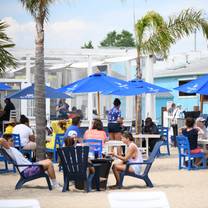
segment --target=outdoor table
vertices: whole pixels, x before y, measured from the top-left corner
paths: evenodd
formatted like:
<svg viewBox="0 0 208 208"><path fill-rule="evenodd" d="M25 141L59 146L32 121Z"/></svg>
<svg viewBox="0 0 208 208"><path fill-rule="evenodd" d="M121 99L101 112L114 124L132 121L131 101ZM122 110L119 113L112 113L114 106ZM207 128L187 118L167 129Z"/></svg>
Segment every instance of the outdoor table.
<svg viewBox="0 0 208 208"><path fill-rule="evenodd" d="M160 134L136 134L138 135L134 135L132 136L136 139L140 139L139 142L140 144L139 145L142 150L145 149L147 158L149 155L149 139L154 138L160 138ZM144 148L142 148L142 138L144 138L146 142L146 147ZM137 140L136 142L135 140L136 144L138 144Z"/></svg>
<svg viewBox="0 0 208 208"><path fill-rule="evenodd" d="M202 145L204 150L207 150L206 145L208 145L208 139L198 139L197 143Z"/></svg>
<svg viewBox="0 0 208 208"><path fill-rule="evenodd" d="M107 185L107 182L111 166L113 160L110 156L109 158L104 158L90 159L91 163L92 161L93 166L95 169L95 176L93 178L92 184L92 188L98 190L99 192L100 188L105 189L106 189ZM75 187L78 189L84 189L84 185L83 181L76 181L75 183Z"/></svg>
<svg viewBox="0 0 208 208"><path fill-rule="evenodd" d="M107 185L107 182L111 166L113 160L110 156L109 158L102 158L92 159L91 161L93 164L95 168L95 177L93 178L92 187L93 188L97 188L95 189L100 190L100 188L105 189L106 189Z"/></svg>
<svg viewBox="0 0 208 208"><path fill-rule="evenodd" d="M106 146L108 151L106 152L109 152L109 147L117 147L117 148L122 146L125 147L125 152L126 150L126 144L121 141L115 140L109 140L111 141L105 142L105 148Z"/></svg>

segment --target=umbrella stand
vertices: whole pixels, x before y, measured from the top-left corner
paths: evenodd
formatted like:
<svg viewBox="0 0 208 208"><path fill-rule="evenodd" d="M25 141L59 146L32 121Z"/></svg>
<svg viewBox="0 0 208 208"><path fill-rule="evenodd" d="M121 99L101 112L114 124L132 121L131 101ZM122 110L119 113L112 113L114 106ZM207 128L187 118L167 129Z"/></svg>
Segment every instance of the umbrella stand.
<svg viewBox="0 0 208 208"><path fill-rule="evenodd" d="M202 114L203 110L203 106L204 96L202 95L200 95L200 111Z"/></svg>
<svg viewBox="0 0 208 208"><path fill-rule="evenodd" d="M100 117L101 116L100 113L101 113L100 110L100 94L101 93L97 92L97 96L98 104L98 116Z"/></svg>

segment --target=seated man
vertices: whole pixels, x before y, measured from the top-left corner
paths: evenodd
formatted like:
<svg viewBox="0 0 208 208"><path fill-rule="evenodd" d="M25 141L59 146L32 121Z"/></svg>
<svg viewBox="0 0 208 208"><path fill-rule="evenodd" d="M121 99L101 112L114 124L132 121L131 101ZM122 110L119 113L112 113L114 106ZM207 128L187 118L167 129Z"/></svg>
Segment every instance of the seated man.
<svg viewBox="0 0 208 208"><path fill-rule="evenodd" d="M205 121L207 120L202 117L198 117L196 120L196 128L198 131L198 139L208 139L208 131L205 125Z"/></svg>
<svg viewBox="0 0 208 208"><path fill-rule="evenodd" d="M72 131L72 130L76 132L77 133L77 137L80 138L81 138L80 126L81 122L81 118L79 116L75 116L77 117L72 118L72 125L68 127L65 133L64 138L67 138L70 131Z"/></svg>
<svg viewBox="0 0 208 208"><path fill-rule="evenodd" d="M29 120L26 116L22 115L21 114L20 123L21 124L16 125L13 129L13 134L18 134L20 135L20 139L21 145L25 150L35 150L36 148L35 137L32 130L29 126Z"/></svg>
<svg viewBox="0 0 208 208"><path fill-rule="evenodd" d="M12 148L13 144L11 137L12 136L5 135L5 138L0 138L0 144L10 156L11 157L16 161L17 165L20 164L32 164L31 162L24 157L20 151L13 147ZM46 160L42 160L36 163L42 165L45 171L47 171L52 183L52 187L55 189L61 190L61 187L56 180L56 178L54 168L52 163L51 160L47 159ZM27 177L32 176L40 172L41 170L39 166L31 166L29 167L25 166L19 168L22 173L23 171L24 176Z"/></svg>

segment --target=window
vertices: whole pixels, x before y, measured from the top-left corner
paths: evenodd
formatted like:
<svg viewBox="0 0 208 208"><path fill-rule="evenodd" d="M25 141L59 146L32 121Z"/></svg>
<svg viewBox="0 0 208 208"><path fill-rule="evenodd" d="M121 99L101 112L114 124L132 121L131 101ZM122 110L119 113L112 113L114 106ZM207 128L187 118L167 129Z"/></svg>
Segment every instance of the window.
<svg viewBox="0 0 208 208"><path fill-rule="evenodd" d="M179 91L179 96L194 96L197 94L195 93L186 93ZM179 82L179 86L183 85L193 80L180 80Z"/></svg>

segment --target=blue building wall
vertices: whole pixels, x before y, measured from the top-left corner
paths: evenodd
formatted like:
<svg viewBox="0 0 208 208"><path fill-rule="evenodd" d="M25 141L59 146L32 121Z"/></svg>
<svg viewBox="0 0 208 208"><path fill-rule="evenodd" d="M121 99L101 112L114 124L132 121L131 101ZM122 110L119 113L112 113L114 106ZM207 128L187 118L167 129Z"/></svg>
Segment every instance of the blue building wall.
<svg viewBox="0 0 208 208"><path fill-rule="evenodd" d="M185 79L193 77L191 76L179 76L177 77L173 77L157 78L154 80L155 84L160 85L158 86L164 87L172 90L172 92L170 93L172 94L174 98L173 97L173 102L177 104L181 104L183 109L183 110L187 111L191 111L193 110L193 106L200 106L200 97L199 95L193 96L179 96L179 91L175 90L172 89L178 86L178 80L181 79ZM203 109L203 113L207 114L208 112L208 104L205 103ZM155 101L158 102L160 101Z"/></svg>

